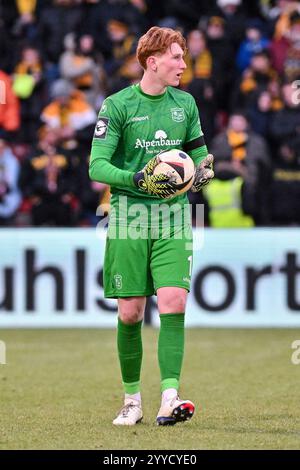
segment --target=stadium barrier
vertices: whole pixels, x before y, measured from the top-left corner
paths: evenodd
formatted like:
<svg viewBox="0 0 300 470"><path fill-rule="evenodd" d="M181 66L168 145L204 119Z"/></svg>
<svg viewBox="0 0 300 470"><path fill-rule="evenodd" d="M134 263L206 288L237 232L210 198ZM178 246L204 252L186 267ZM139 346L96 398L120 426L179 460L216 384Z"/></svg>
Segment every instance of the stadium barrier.
<svg viewBox="0 0 300 470"><path fill-rule="evenodd" d="M186 321L187 326L220 327L300 327L300 230L296 228L282 229L233 229L219 230L205 229L203 247L194 252L192 284L188 302ZM0 229L0 328L39 327L114 327L116 323L116 301L103 298L102 270L105 241L94 229ZM150 305L150 317L152 325L159 325L153 296Z"/></svg>

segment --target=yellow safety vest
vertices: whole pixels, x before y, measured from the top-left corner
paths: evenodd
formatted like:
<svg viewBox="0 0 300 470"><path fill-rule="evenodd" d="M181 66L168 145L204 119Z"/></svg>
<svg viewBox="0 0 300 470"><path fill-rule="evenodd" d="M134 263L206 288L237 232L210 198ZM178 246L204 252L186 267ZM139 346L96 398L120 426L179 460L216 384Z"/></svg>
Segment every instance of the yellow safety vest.
<svg viewBox="0 0 300 470"><path fill-rule="evenodd" d="M209 217L211 227L226 228L252 227L254 224L252 217L244 214L242 210L241 192L243 181L242 177L237 177L230 180L221 180L215 179L208 185L204 189L204 194L209 204Z"/></svg>

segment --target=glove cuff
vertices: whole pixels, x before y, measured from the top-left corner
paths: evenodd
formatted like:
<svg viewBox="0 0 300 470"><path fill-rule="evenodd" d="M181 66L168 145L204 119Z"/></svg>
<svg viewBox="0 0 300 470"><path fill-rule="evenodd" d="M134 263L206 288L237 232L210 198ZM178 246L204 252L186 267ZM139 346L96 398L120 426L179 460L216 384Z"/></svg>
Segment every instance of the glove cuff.
<svg viewBox="0 0 300 470"><path fill-rule="evenodd" d="M134 184L139 188L142 189L144 185L145 181L145 176L143 171L142 171L135 173L133 177Z"/></svg>

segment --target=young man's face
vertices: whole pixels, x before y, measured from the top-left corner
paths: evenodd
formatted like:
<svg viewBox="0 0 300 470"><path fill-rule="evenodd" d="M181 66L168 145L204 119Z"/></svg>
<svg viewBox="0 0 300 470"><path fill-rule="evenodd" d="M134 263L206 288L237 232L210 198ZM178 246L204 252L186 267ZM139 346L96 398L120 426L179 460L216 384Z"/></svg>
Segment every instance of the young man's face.
<svg viewBox="0 0 300 470"><path fill-rule="evenodd" d="M183 59L183 51L181 47L176 43L172 43L165 53L159 56L155 56L156 74L157 78L163 86L178 86L183 72L186 68L186 64Z"/></svg>

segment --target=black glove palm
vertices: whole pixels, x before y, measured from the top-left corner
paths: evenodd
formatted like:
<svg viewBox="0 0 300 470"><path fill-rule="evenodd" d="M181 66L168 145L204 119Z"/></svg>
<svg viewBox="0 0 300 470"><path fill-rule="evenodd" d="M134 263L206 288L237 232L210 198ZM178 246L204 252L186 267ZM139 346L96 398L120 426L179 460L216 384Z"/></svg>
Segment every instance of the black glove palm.
<svg viewBox="0 0 300 470"><path fill-rule="evenodd" d="M213 179L214 175L213 166L213 162L214 158L213 155L209 154L198 166L196 169L193 185L192 184L191 191L193 192L197 192L201 191L201 189Z"/></svg>

